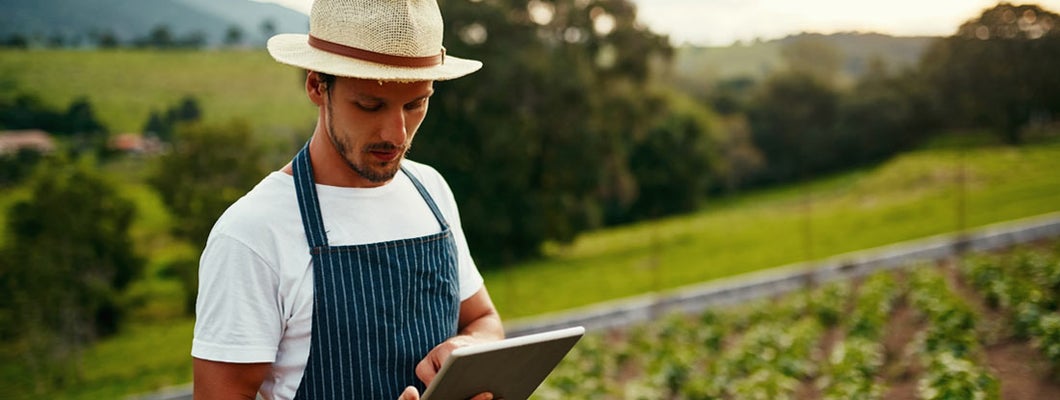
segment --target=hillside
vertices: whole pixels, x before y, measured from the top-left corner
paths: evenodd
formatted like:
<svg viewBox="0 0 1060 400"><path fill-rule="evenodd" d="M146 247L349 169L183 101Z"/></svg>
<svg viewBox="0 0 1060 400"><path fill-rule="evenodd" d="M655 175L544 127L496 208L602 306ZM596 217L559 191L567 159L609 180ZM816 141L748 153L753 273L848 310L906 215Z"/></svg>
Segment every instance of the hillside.
<svg viewBox="0 0 1060 400"><path fill-rule="evenodd" d="M267 134L306 134L315 119L315 110L305 96L301 72L297 69L277 63L263 50L173 51L133 50L84 51L66 50L0 50L0 96L11 96L17 93L27 93L39 96L49 106L64 110L73 99L84 96L91 102L98 118L113 132L140 132L152 111L164 110L189 95L197 98L204 111L203 118L209 123L226 121L236 118L248 121L255 130ZM131 78L128 71L137 71Z"/></svg>
<svg viewBox="0 0 1060 400"><path fill-rule="evenodd" d="M276 5L243 0L55 0L0 0L0 6L5 11L0 14L0 39L16 33L36 41L43 41L59 35L70 44L90 45L92 34L113 33L119 41L125 43L148 35L153 28L166 25L174 37L181 38L197 32L204 34L208 45L221 44L229 27L238 25L242 31L245 44L260 45L266 39L262 27L264 20L272 21L277 32L305 32L308 28L308 16Z"/></svg>
<svg viewBox="0 0 1060 400"><path fill-rule="evenodd" d="M760 78L782 68L781 49L787 44L801 40L811 40L820 41L834 47L843 57L842 72L846 78L856 78L862 75L872 60L878 58L891 68L896 69L915 65L926 48L935 38L931 37L897 37L872 33L841 33L826 35L810 33L804 33L775 40L722 47L700 47L687 45L677 49L674 61L674 73L676 79L703 82L741 77Z"/></svg>

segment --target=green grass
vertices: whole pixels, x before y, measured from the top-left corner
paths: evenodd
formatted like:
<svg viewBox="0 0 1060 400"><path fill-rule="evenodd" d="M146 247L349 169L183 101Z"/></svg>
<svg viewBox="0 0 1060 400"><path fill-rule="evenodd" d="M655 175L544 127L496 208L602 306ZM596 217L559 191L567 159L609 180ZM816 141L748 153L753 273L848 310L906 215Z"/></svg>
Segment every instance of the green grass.
<svg viewBox="0 0 1060 400"><path fill-rule="evenodd" d="M959 230L962 222L965 228L1060 211L1060 144L1055 143L1017 148L994 146L966 150L934 149L910 153L878 166L809 183L754 193L712 202L698 213L584 234L568 246L550 245L547 259L485 272L486 282L502 315L510 320L648 292L655 292L781 265L805 261ZM961 158L964 162L964 189L958 184ZM960 192L964 195L963 222L958 215Z"/></svg>
<svg viewBox="0 0 1060 400"><path fill-rule="evenodd" d="M34 393L32 378L18 363L4 363L0 368L0 379L5 399L68 399L72 400L121 399L133 394L151 392L164 388L191 382L192 374L190 353L193 323L189 318L164 324L138 325L127 328L120 335L104 340L85 351L78 365L74 367L81 377L75 382L61 389L43 388L43 393ZM5 356L3 360L10 360L14 357Z"/></svg>
<svg viewBox="0 0 1060 400"><path fill-rule="evenodd" d="M113 132L140 132L152 110L161 112L178 103L186 94L197 97L206 123L223 122L236 117L247 120L257 132L286 135L295 134L308 135L316 116L315 106L306 98L299 70L275 62L264 50L187 51L125 50L92 51L49 50L0 50L0 96L9 96L18 92L35 94L50 106L64 111L72 100L84 96L88 98L102 122Z"/></svg>

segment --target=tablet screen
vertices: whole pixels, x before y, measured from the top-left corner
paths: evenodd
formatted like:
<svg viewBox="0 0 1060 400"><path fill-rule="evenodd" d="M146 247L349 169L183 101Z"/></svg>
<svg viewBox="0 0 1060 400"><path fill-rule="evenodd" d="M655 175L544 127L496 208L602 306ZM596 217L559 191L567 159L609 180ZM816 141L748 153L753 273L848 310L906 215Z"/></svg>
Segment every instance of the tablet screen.
<svg viewBox="0 0 1060 400"><path fill-rule="evenodd" d="M458 348L454 350L424 393L422 400L465 400L483 392L492 392L497 399L514 400L526 400L581 337L584 333L584 327L574 327Z"/></svg>

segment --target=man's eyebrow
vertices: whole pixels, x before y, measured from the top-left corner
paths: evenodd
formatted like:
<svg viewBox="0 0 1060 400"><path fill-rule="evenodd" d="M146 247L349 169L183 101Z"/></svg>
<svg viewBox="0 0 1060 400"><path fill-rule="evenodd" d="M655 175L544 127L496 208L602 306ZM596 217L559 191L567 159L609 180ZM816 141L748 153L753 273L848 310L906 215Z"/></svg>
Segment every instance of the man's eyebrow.
<svg viewBox="0 0 1060 400"><path fill-rule="evenodd" d="M387 102L385 98L379 97L364 93L354 93L352 97L354 101L376 102L381 103L385 103ZM427 99L431 97L435 92L433 88L430 88L426 93L411 100L408 102L413 102Z"/></svg>
<svg viewBox="0 0 1060 400"><path fill-rule="evenodd" d="M435 92L433 88L431 88L422 96L418 97L413 101L420 100L430 98Z"/></svg>
<svg viewBox="0 0 1060 400"><path fill-rule="evenodd" d="M386 101L383 98L363 93L354 93L353 98L355 101L374 102L382 103Z"/></svg>

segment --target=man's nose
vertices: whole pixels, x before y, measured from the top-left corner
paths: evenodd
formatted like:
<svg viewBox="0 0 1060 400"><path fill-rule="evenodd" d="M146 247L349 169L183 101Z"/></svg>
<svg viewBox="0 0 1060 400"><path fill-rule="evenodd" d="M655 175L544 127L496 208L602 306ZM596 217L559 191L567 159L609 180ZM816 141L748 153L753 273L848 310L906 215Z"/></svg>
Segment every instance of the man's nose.
<svg viewBox="0 0 1060 400"><path fill-rule="evenodd" d="M382 129L382 140L398 146L404 146L408 136L407 133L406 118L404 110L398 109L387 114Z"/></svg>

